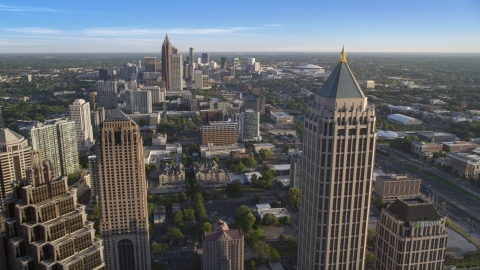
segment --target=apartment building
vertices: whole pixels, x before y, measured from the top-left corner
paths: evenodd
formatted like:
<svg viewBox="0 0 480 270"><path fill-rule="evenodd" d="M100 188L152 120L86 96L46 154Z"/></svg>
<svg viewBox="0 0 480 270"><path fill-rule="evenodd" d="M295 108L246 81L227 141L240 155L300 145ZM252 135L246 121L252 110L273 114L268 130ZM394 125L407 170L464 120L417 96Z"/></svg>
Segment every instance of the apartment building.
<svg viewBox="0 0 480 270"><path fill-rule="evenodd" d="M216 270L237 270L244 269L244 233L239 229L230 230L227 223L223 220L219 220L212 224L212 232L205 232L203 236L203 269Z"/></svg>
<svg viewBox="0 0 480 270"><path fill-rule="evenodd" d="M203 124L201 130L201 145L226 146L236 145L238 138L238 122L220 121L211 121L207 124Z"/></svg>
<svg viewBox="0 0 480 270"><path fill-rule="evenodd" d="M421 179L416 178L409 175L405 175L391 174L389 175L376 176L375 185L375 193L379 196L385 200L406 199L420 196L420 189Z"/></svg>

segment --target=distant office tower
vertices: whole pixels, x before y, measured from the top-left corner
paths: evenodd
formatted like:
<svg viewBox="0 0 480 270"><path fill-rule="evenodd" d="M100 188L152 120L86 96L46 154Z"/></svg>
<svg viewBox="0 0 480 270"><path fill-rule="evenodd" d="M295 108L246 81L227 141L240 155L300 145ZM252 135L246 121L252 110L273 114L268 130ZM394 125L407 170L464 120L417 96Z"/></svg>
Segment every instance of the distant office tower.
<svg viewBox="0 0 480 270"><path fill-rule="evenodd" d="M217 63L214 61L210 61L209 65L210 69L216 69L217 67Z"/></svg>
<svg viewBox="0 0 480 270"><path fill-rule="evenodd" d="M38 123L34 126L27 127L25 130L30 133L32 147L34 151L39 151L43 161L49 162L52 176L54 178L71 174L79 170L79 163L77 143L75 128L75 122L64 120L54 120L46 123L42 125Z"/></svg>
<svg viewBox="0 0 480 270"><path fill-rule="evenodd" d="M141 60L138 60L138 68L140 69L142 67L142 63Z"/></svg>
<svg viewBox="0 0 480 270"><path fill-rule="evenodd" d="M244 142L257 141L261 141L260 129L260 113L249 109L244 112L240 114L239 121L240 138Z"/></svg>
<svg viewBox="0 0 480 270"><path fill-rule="evenodd" d="M189 58L190 64L194 64L194 49L195 48L191 47L189 49Z"/></svg>
<svg viewBox="0 0 480 270"><path fill-rule="evenodd" d="M100 134L97 140L97 162L99 197L99 202L101 213L100 229L101 237L104 239L106 270L137 270L150 269L150 250L148 225L147 192L143 149L141 136L137 125L118 109L114 109L101 126Z"/></svg>
<svg viewBox="0 0 480 270"><path fill-rule="evenodd" d="M226 69L228 64L228 57L226 56L222 56L221 59L221 68Z"/></svg>
<svg viewBox="0 0 480 270"><path fill-rule="evenodd" d="M238 122L220 121L216 122L211 120L208 124L203 124L201 130L201 145L225 146L229 146L236 145L238 137Z"/></svg>
<svg viewBox="0 0 480 270"><path fill-rule="evenodd" d="M232 66L230 68L230 76L235 76L235 68L236 67Z"/></svg>
<svg viewBox="0 0 480 270"><path fill-rule="evenodd" d="M172 48L172 54L180 54L180 53L179 49L174 46Z"/></svg>
<svg viewBox="0 0 480 270"><path fill-rule="evenodd" d="M202 59L201 63L203 64L207 64L207 66L210 62L209 55L209 53L202 53Z"/></svg>
<svg viewBox="0 0 480 270"><path fill-rule="evenodd" d="M422 198L418 197L417 198L397 200L387 208L382 209L381 215L377 223L374 264L374 269L378 270L389 269L418 269L443 270L448 234L445 228L446 217L438 214L432 203Z"/></svg>
<svg viewBox="0 0 480 270"><path fill-rule="evenodd" d="M254 65L255 61L255 58L247 58L247 65Z"/></svg>
<svg viewBox="0 0 480 270"><path fill-rule="evenodd" d="M0 128L6 127L5 126L5 124L3 118L3 106L0 106Z"/></svg>
<svg viewBox="0 0 480 270"><path fill-rule="evenodd" d="M248 99L244 100L244 108L245 110L250 109L254 111L260 112L260 115L265 115L265 99L261 98L255 98L251 99Z"/></svg>
<svg viewBox="0 0 480 270"><path fill-rule="evenodd" d="M183 90L183 71L182 58L182 54L173 54L171 55L170 64L170 68L171 76L170 74L171 82L171 90L177 91L182 90Z"/></svg>
<svg viewBox="0 0 480 270"><path fill-rule="evenodd" d="M108 69L102 69L104 68L100 69L99 70L99 80L103 80L104 81L108 80Z"/></svg>
<svg viewBox="0 0 480 270"><path fill-rule="evenodd" d="M117 85L116 81L98 81L96 84L97 93L98 107L103 107L109 109L118 107L118 102Z"/></svg>
<svg viewBox="0 0 480 270"><path fill-rule="evenodd" d="M88 165L90 176L90 180L91 198L91 202L97 203L98 199L98 188L99 190L98 181L97 160L96 154L88 157Z"/></svg>
<svg viewBox="0 0 480 270"><path fill-rule="evenodd" d="M132 90L137 90L137 81L135 80L130 80L132 81L127 81L124 83L125 87L125 89Z"/></svg>
<svg viewBox="0 0 480 270"><path fill-rule="evenodd" d="M152 103L155 104L161 103L165 101L165 97L166 93L165 89L163 89L158 86L147 86L139 89L142 90L148 91L151 93Z"/></svg>
<svg viewBox="0 0 480 270"><path fill-rule="evenodd" d="M167 89L171 89L171 80L170 65L171 67L170 61L171 55L173 52L172 46L168 38L168 35L166 35L162 46L162 78L166 83L166 87Z"/></svg>
<svg viewBox="0 0 480 270"><path fill-rule="evenodd" d="M209 80L209 76L207 75L203 75L203 71L201 70L196 70L194 80L195 78L195 89L209 89L210 87Z"/></svg>
<svg viewBox="0 0 480 270"><path fill-rule="evenodd" d="M220 110L202 110L201 109L200 114L202 120L201 123L203 124L207 124L211 121L224 121L228 120L228 116L227 115L224 111Z"/></svg>
<svg viewBox="0 0 480 270"><path fill-rule="evenodd" d="M155 65L156 61L156 57L145 57L144 60L144 65L145 67L144 72L155 72L156 70Z"/></svg>
<svg viewBox="0 0 480 270"><path fill-rule="evenodd" d="M141 90L126 90L125 93L126 109L126 113L128 114L132 114L136 112L143 114L152 112L152 101L151 94L149 91Z"/></svg>
<svg viewBox="0 0 480 270"><path fill-rule="evenodd" d="M89 102L92 109L96 109L97 105L97 92L91 92L89 96L90 96L90 100Z"/></svg>
<svg viewBox="0 0 480 270"><path fill-rule="evenodd" d="M88 220L84 205L78 204L75 190L69 190L66 177L59 179L55 179L51 175L48 161L43 163L37 158L28 174L28 178L16 184L13 195L5 200L2 214L5 218L4 223L0 225L0 258L2 269L84 269L99 270L105 267L103 251L102 239L95 237L93 222Z"/></svg>
<svg viewBox="0 0 480 270"><path fill-rule="evenodd" d="M302 152L300 151L296 151L298 152L293 153L290 158L290 188L300 188L301 186L302 163Z"/></svg>
<svg viewBox="0 0 480 270"><path fill-rule="evenodd" d="M221 219L212 224L212 232L205 232L203 236L203 269L216 270L235 270L244 269L244 234L242 230L238 229L230 230L227 223Z"/></svg>
<svg viewBox="0 0 480 270"><path fill-rule="evenodd" d="M11 193L12 191L11 185L13 181L26 179L27 172L31 167L31 155L32 149L25 138L19 134L7 128L0 128L0 184L1 192L0 200L5 199L5 195Z"/></svg>
<svg viewBox="0 0 480 270"><path fill-rule="evenodd" d="M366 97L358 85L347 63L345 51L342 50L340 61L308 106L304 122L304 146L303 151L298 256L298 270L323 269L364 269L370 201L376 139L375 126L375 110L373 106L368 106Z"/></svg>
<svg viewBox="0 0 480 270"><path fill-rule="evenodd" d="M240 64L239 58L232 58L232 67L238 67Z"/></svg>
<svg viewBox="0 0 480 270"><path fill-rule="evenodd" d="M93 138L96 138L98 135L98 131L100 124L104 121L105 117L105 111L103 107L100 107L95 110L91 111L91 122L92 128Z"/></svg>
<svg viewBox="0 0 480 270"><path fill-rule="evenodd" d="M94 141L91 121L90 108L89 103L82 99L78 99L73 102L73 105L70 105L70 119L75 122L75 127L77 142L78 151L80 155L86 155L90 149L93 145Z"/></svg>
<svg viewBox="0 0 480 270"><path fill-rule="evenodd" d="M125 66L124 75L124 79L128 79L130 78L132 73L134 73L134 68L132 64L130 63L126 63Z"/></svg>

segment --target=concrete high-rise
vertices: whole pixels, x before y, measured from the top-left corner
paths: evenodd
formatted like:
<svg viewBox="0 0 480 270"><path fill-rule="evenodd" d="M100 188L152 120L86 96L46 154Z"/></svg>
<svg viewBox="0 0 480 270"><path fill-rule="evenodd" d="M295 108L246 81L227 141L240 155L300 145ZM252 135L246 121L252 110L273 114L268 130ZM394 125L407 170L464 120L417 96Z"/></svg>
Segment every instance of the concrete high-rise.
<svg viewBox="0 0 480 270"><path fill-rule="evenodd" d="M170 69L171 75L170 73L171 83L171 90L178 91L183 90L183 69L182 54L173 54L171 55L170 64Z"/></svg>
<svg viewBox="0 0 480 270"><path fill-rule="evenodd" d="M251 98L249 99L245 99L244 102L244 108L245 110L250 109L259 112L261 116L265 115L265 99L261 98Z"/></svg>
<svg viewBox="0 0 480 270"><path fill-rule="evenodd" d="M11 184L13 181L26 179L27 175L27 171L31 168L31 153L32 149L25 138L19 134L7 128L0 128L0 199L5 198L5 195L12 192Z"/></svg>
<svg viewBox="0 0 480 270"><path fill-rule="evenodd" d="M102 69L99 69L99 80L103 80L104 81L108 80L108 69L104 68L100 68Z"/></svg>
<svg viewBox="0 0 480 270"><path fill-rule="evenodd" d="M240 64L239 58L232 58L232 67L238 67Z"/></svg>
<svg viewBox="0 0 480 270"><path fill-rule="evenodd" d="M191 47L189 49L189 58L190 64L193 64L194 62L194 49L195 48Z"/></svg>
<svg viewBox="0 0 480 270"><path fill-rule="evenodd" d="M229 146L236 145L238 138L238 122L220 121L211 121L207 124L202 125L201 130L201 145L225 146Z"/></svg>
<svg viewBox="0 0 480 270"><path fill-rule="evenodd" d="M144 60L144 64L145 68L144 71L147 72L155 72L156 70L155 66L156 62L156 57L145 57Z"/></svg>
<svg viewBox="0 0 480 270"><path fill-rule="evenodd" d="M209 53L202 53L201 63L204 64L208 65L210 62Z"/></svg>
<svg viewBox="0 0 480 270"><path fill-rule="evenodd" d="M374 265L374 269L378 270L389 269L419 269L442 270L445 258L448 234L445 227L446 217L439 215L433 205L425 198L418 197L409 199L397 200L387 208L382 209L381 215L377 222Z"/></svg>
<svg viewBox="0 0 480 270"><path fill-rule="evenodd" d="M203 269L216 270L235 270L244 269L244 234L242 230L238 229L234 229L230 230L227 223L221 219L212 224L212 232L205 232L203 236Z"/></svg>
<svg viewBox="0 0 480 270"><path fill-rule="evenodd" d="M119 109L115 109L101 125L99 135L96 141L97 150L98 198L101 213L100 234L104 241L106 270L151 270L150 260L149 227L148 217L146 180L142 140L138 126Z"/></svg>
<svg viewBox="0 0 480 270"><path fill-rule="evenodd" d="M346 52L342 50L340 60L322 87L316 94L308 106L304 122L304 142L303 153L298 252L298 270L323 269L347 269L354 270L364 269L373 170L376 139L375 126L375 108L367 104L367 99L354 77L346 61Z"/></svg>
<svg viewBox="0 0 480 270"><path fill-rule="evenodd" d="M90 108L89 103L82 99L77 99L69 106L70 110L70 119L75 122L75 129L77 140L77 145L78 151L81 156L89 154L87 153L93 145L94 141L91 121Z"/></svg>
<svg viewBox="0 0 480 270"><path fill-rule="evenodd" d="M98 181L97 158L96 155L93 155L88 157L88 165L90 176L91 202L97 202L98 198L98 188L99 190Z"/></svg>
<svg viewBox="0 0 480 270"><path fill-rule="evenodd" d="M61 171L63 176L67 176L72 173L76 172L80 170L79 163L79 158L77 144L76 131L76 127L75 122L64 120L56 121L55 124L57 131L58 140L59 147Z"/></svg>
<svg viewBox="0 0 480 270"><path fill-rule="evenodd" d="M166 83L166 87L167 89L171 89L171 79L170 66L171 56L173 52L172 44L170 42L168 38L168 35L166 35L164 41L162 45L162 78Z"/></svg>
<svg viewBox="0 0 480 270"><path fill-rule="evenodd" d="M209 89L210 87L209 80L209 76L207 75L203 75L203 71L201 70L197 70L194 72L195 88L196 89Z"/></svg>
<svg viewBox="0 0 480 270"><path fill-rule="evenodd" d="M239 124L239 135L241 142L261 141L260 126L260 113L252 110L248 108L245 112L241 113L238 120Z"/></svg>
<svg viewBox="0 0 480 270"><path fill-rule="evenodd" d="M0 224L0 260L2 269L18 270L35 269L82 269L99 270L105 267L102 239L95 237L94 222L88 220L84 205L78 204L76 189L68 189L67 177L56 179L51 176L48 162L41 162L41 157L34 155L35 161L26 178L19 181L15 185L13 194L3 201L4 205L2 214L5 218L3 224Z"/></svg>
<svg viewBox="0 0 480 270"><path fill-rule="evenodd" d="M226 56L222 56L221 59L221 68L226 69L228 65L228 57Z"/></svg>
<svg viewBox="0 0 480 270"><path fill-rule="evenodd" d="M96 84L98 107L103 107L109 109L118 107L118 102L117 85L116 81L98 81Z"/></svg>
<svg viewBox="0 0 480 270"><path fill-rule="evenodd" d="M302 153L301 151L297 151L290 155L290 188L300 188L301 186L302 166Z"/></svg>
<svg viewBox="0 0 480 270"><path fill-rule="evenodd" d="M152 112L152 100L151 93L150 91L142 90L126 90L125 93L126 109L126 113L131 114L138 112L139 113L143 114Z"/></svg>

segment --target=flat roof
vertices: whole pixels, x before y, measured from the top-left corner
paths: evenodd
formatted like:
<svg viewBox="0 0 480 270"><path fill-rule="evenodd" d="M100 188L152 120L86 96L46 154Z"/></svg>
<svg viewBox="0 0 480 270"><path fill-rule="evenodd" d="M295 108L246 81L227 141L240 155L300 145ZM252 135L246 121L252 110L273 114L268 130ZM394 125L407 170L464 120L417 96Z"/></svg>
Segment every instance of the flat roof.
<svg viewBox="0 0 480 270"><path fill-rule="evenodd" d="M293 116L285 112L271 112L270 114L275 116L276 117L293 117Z"/></svg>

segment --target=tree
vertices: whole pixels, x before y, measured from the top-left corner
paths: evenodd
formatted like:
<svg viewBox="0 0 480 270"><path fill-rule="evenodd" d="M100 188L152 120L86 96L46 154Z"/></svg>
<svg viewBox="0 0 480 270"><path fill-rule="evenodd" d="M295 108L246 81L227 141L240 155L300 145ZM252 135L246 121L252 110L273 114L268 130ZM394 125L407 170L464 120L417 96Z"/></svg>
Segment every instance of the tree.
<svg viewBox="0 0 480 270"><path fill-rule="evenodd" d="M264 234L262 229L258 229L254 231L245 236L245 241L246 241L248 245L252 247L257 241L265 240L266 238Z"/></svg>
<svg viewBox="0 0 480 270"><path fill-rule="evenodd" d="M151 171L155 169L156 167L155 165L151 164L145 164L145 169L146 175L149 175Z"/></svg>
<svg viewBox="0 0 480 270"><path fill-rule="evenodd" d="M220 158L221 157L217 156L213 159L218 165L220 162Z"/></svg>
<svg viewBox="0 0 480 270"><path fill-rule="evenodd" d="M157 254L160 253L162 248L161 249L161 245L154 241L153 243L152 241L151 248L152 253L159 255Z"/></svg>
<svg viewBox="0 0 480 270"><path fill-rule="evenodd" d="M208 232L212 231L212 224L209 222L203 222L199 227L199 235L203 235L206 232Z"/></svg>
<svg viewBox="0 0 480 270"><path fill-rule="evenodd" d="M165 243L160 244L161 248L160 246L160 251L162 254L166 252L168 249L169 248L167 244Z"/></svg>
<svg viewBox="0 0 480 270"><path fill-rule="evenodd" d="M240 161L237 165L233 165L232 168L232 169L235 173L239 173L243 172L246 168L246 166L241 162Z"/></svg>
<svg viewBox="0 0 480 270"><path fill-rule="evenodd" d="M189 152L190 154L197 153L198 153L199 148L198 147L195 143L192 143L189 147Z"/></svg>
<svg viewBox="0 0 480 270"><path fill-rule="evenodd" d="M187 195L183 192L179 195L178 199L179 197L179 201L184 202L186 202L188 199Z"/></svg>
<svg viewBox="0 0 480 270"><path fill-rule="evenodd" d="M200 219L203 217L207 216L206 213L206 211L203 204L203 197L201 193L195 193L194 196L194 207L195 213L196 213L198 218Z"/></svg>
<svg viewBox="0 0 480 270"><path fill-rule="evenodd" d="M255 270L257 265L256 264L254 260L253 259L249 259L247 263L245 264L248 265L248 269L251 270Z"/></svg>
<svg viewBox="0 0 480 270"><path fill-rule="evenodd" d="M168 233L167 236L170 241L177 243L183 242L184 238L184 236L180 230L181 229L175 228L171 228Z"/></svg>
<svg viewBox="0 0 480 270"><path fill-rule="evenodd" d="M279 222L276 216L270 213L266 213L262 219L262 224L268 226L274 226L279 224Z"/></svg>
<svg viewBox="0 0 480 270"><path fill-rule="evenodd" d="M294 207L298 208L300 204L300 189L298 188L290 188L287 194L287 199L288 203Z"/></svg>
<svg viewBox="0 0 480 270"><path fill-rule="evenodd" d="M194 210L192 209L184 209L183 212L183 217L186 221L187 220L193 221L195 219Z"/></svg>
<svg viewBox="0 0 480 270"><path fill-rule="evenodd" d="M97 204L93 207L93 211L91 216L90 217L90 218L94 223L95 234L99 236L100 234L100 208L98 204Z"/></svg>
<svg viewBox="0 0 480 270"><path fill-rule="evenodd" d="M238 180L235 180L231 183L227 185L226 190L227 194L231 197L233 197L240 198L244 196L243 189L243 185L241 181L237 179Z"/></svg>
<svg viewBox="0 0 480 270"><path fill-rule="evenodd" d="M290 148L291 150L291 145L289 144L284 144L283 149L284 149L287 154Z"/></svg>
<svg viewBox="0 0 480 270"><path fill-rule="evenodd" d="M187 128L190 129L195 129L196 128L195 123L191 122L193 121L188 121L190 122L187 122Z"/></svg>
<svg viewBox="0 0 480 270"><path fill-rule="evenodd" d="M279 235L279 240L283 241L286 240L286 236L282 234Z"/></svg>
<svg viewBox="0 0 480 270"><path fill-rule="evenodd" d="M281 218L280 217L279 222L282 224L288 225L292 225L292 222L290 217L288 216L286 216Z"/></svg>
<svg viewBox="0 0 480 270"><path fill-rule="evenodd" d="M252 157L249 157L245 158L243 162L245 165L246 166L250 168L255 168L257 164L257 161Z"/></svg>
<svg viewBox="0 0 480 270"><path fill-rule="evenodd" d="M279 261L281 258L281 256L276 248L271 247L270 250L270 258L274 261Z"/></svg>
<svg viewBox="0 0 480 270"><path fill-rule="evenodd" d="M271 154L270 150L265 148L261 148L263 149L260 149L259 153L261 157L262 161L263 160L270 158Z"/></svg>
<svg viewBox="0 0 480 270"><path fill-rule="evenodd" d="M183 219L183 215L181 211L175 211L173 214L173 220L176 225L180 225L182 223Z"/></svg>
<svg viewBox="0 0 480 270"><path fill-rule="evenodd" d="M250 232L252 229L254 223L255 223L256 219L254 215L250 210L248 206L242 205L235 211L236 222L236 226L241 229L246 233Z"/></svg>
<svg viewBox="0 0 480 270"><path fill-rule="evenodd" d="M67 179L68 185L72 185L78 181L78 179L79 181L82 175L82 171L77 171L68 175L68 181Z"/></svg>
<svg viewBox="0 0 480 270"><path fill-rule="evenodd" d="M254 196L254 201L256 204L260 203L260 197L257 192Z"/></svg>
<svg viewBox="0 0 480 270"><path fill-rule="evenodd" d="M270 255L270 245L269 245L263 241L257 241L252 247L252 251L257 254L258 254L261 259L265 259L266 257Z"/></svg>
<svg viewBox="0 0 480 270"><path fill-rule="evenodd" d="M367 252L366 255L366 262L368 263L372 263L374 258L373 259L373 255L371 253Z"/></svg>

